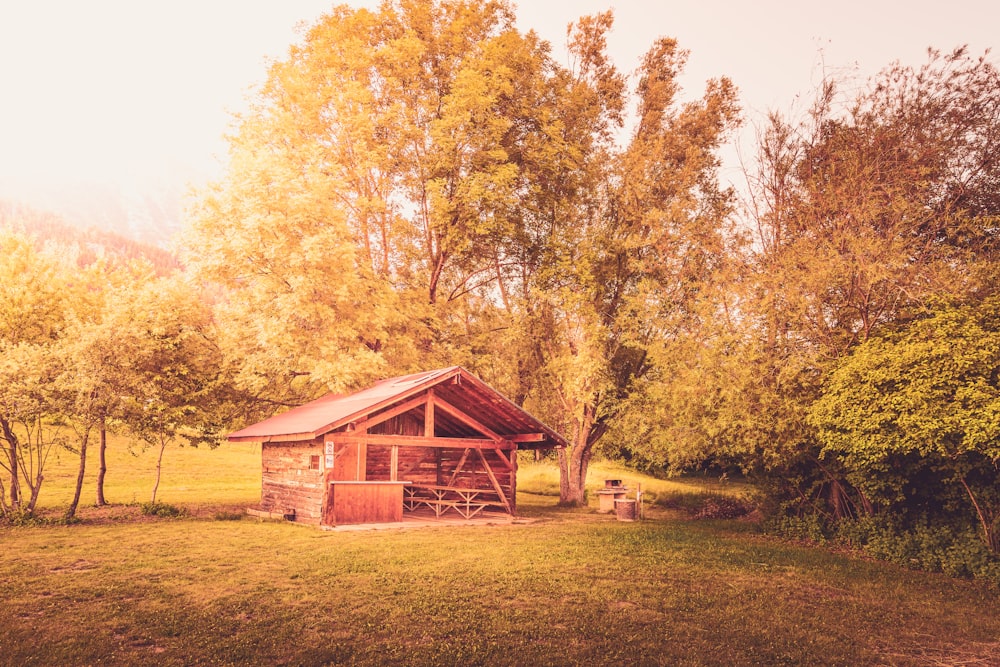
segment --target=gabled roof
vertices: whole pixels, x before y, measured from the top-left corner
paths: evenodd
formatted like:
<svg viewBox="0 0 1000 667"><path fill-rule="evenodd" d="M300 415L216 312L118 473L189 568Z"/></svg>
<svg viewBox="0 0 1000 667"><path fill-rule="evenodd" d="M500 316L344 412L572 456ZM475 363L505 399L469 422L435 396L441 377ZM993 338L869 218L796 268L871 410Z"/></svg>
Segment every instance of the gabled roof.
<svg viewBox="0 0 1000 667"><path fill-rule="evenodd" d="M383 380L368 388L353 394L330 394L230 434L229 441L275 442L311 440L394 407L434 387L435 396L474 418L481 424L501 436L508 437L538 433L542 439L521 445L533 448L565 447L567 443L561 436L462 367L454 366L441 369ZM436 415L436 430L438 435L446 437L467 437L475 435L466 424L438 411ZM413 411L422 415L424 406L417 406Z"/></svg>

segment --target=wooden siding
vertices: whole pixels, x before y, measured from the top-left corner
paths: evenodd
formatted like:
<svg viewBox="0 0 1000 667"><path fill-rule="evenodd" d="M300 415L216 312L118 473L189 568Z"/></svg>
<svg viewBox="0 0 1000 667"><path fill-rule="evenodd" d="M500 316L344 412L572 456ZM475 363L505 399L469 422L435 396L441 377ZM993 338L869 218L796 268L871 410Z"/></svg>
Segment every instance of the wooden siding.
<svg viewBox="0 0 1000 667"><path fill-rule="evenodd" d="M317 441L289 443L264 443L262 447L262 479L261 510L286 514L294 512L296 522L319 524L322 517L324 489L323 470L310 470L310 457L324 453L322 447Z"/></svg>
<svg viewBox="0 0 1000 667"><path fill-rule="evenodd" d="M330 494L323 523L327 525L337 525L367 523L397 522L402 521L403 505L403 484L382 483L348 482L340 483L334 482L330 485Z"/></svg>

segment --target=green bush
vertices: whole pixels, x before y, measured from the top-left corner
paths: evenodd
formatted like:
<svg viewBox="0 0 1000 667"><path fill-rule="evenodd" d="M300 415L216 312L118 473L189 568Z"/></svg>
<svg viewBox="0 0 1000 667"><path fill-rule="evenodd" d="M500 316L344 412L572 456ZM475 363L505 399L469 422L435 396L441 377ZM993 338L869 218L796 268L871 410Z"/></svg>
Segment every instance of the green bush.
<svg viewBox="0 0 1000 667"><path fill-rule="evenodd" d="M899 517L871 516L831 523L814 514L802 516L779 516L770 518L764 523L767 532L794 539L805 539L813 542L842 544L862 551L875 558L926 571L940 572L956 577L981 579L1000 584L1000 555L994 553L984 544L974 526L951 525L947 523L928 519L904 524Z"/></svg>
<svg viewBox="0 0 1000 667"><path fill-rule="evenodd" d="M16 509L7 512L0 517L0 523L16 527L25 527L45 525L51 523L51 521L43 517L38 516L33 513L24 511L20 509Z"/></svg>
<svg viewBox="0 0 1000 667"><path fill-rule="evenodd" d="M942 572L951 576L987 579L1000 584L1000 555L992 553L980 538L974 528L949 526L944 524L936 525L929 521L903 529L886 519L867 518L843 523L838 528L838 535L842 540L862 549L867 553L877 558L929 571Z"/></svg>
<svg viewBox="0 0 1000 667"><path fill-rule="evenodd" d="M140 509L143 515L148 516L153 516L165 518L174 518L186 515L186 510L167 503L157 502L140 503Z"/></svg>

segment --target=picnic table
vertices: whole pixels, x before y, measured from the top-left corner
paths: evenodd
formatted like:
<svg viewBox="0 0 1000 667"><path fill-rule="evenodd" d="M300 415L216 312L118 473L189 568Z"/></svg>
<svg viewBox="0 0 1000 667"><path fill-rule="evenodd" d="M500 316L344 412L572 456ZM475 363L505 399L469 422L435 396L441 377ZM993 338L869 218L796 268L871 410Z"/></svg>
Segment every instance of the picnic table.
<svg viewBox="0 0 1000 667"><path fill-rule="evenodd" d="M469 520L488 507L495 507L510 511L494 489L474 488L418 484L414 483L404 487L404 507L412 512L423 505L434 511L436 517L440 517L450 509Z"/></svg>

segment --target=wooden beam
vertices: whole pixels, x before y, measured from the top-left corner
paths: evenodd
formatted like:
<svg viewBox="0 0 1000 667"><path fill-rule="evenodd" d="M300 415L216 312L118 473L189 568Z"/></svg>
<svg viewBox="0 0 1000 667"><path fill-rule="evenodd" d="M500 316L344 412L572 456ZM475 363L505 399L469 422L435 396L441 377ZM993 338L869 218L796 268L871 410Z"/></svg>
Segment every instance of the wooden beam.
<svg viewBox="0 0 1000 667"><path fill-rule="evenodd" d="M494 449L513 449L513 443L476 438L462 438L411 436L380 434L350 435L337 433L329 436L334 442L380 446L393 446L451 448Z"/></svg>
<svg viewBox="0 0 1000 667"><path fill-rule="evenodd" d="M398 445L394 445L391 447L390 462L390 481L398 481L398 460L399 449Z"/></svg>
<svg viewBox="0 0 1000 667"><path fill-rule="evenodd" d="M436 398L435 402L438 407L463 423L477 430L483 435L495 441L500 441L506 438L498 434L474 418L443 400Z"/></svg>
<svg viewBox="0 0 1000 667"><path fill-rule="evenodd" d="M362 424L368 431L374 426L382 423L392 418L408 412L421 405L427 402L426 396L420 396L405 402L384 412L357 423Z"/></svg>
<svg viewBox="0 0 1000 667"><path fill-rule="evenodd" d="M357 475L356 480L363 481L366 479L367 471L367 442L363 438L358 444L357 467ZM358 427L358 434L364 437L367 433L367 424L362 422Z"/></svg>
<svg viewBox="0 0 1000 667"><path fill-rule="evenodd" d="M517 513L517 493L516 478L518 466L518 450L516 448L510 452L510 457L511 467L509 475L510 485L512 492L511 504L512 512L515 516Z"/></svg>
<svg viewBox="0 0 1000 667"><path fill-rule="evenodd" d="M526 433L524 434L520 434L505 436L506 439L511 441L520 443L523 442L540 442L545 440L548 436L543 433Z"/></svg>
<svg viewBox="0 0 1000 667"><path fill-rule="evenodd" d="M459 473L462 469L472 449L466 449L458 463L446 486L453 486L456 479Z"/></svg>
<svg viewBox="0 0 1000 667"><path fill-rule="evenodd" d="M434 413L436 400L433 388L427 390L425 409L424 430L424 437L434 437L435 433L435 417Z"/></svg>
<svg viewBox="0 0 1000 667"><path fill-rule="evenodd" d="M493 472L482 450L478 448L476 451L481 459L489 478L501 501L504 505L508 513L513 513L511 506L497 478Z"/></svg>

